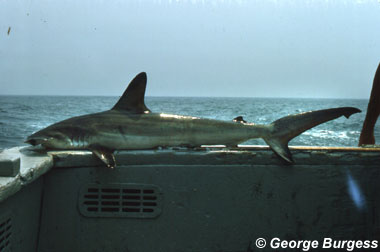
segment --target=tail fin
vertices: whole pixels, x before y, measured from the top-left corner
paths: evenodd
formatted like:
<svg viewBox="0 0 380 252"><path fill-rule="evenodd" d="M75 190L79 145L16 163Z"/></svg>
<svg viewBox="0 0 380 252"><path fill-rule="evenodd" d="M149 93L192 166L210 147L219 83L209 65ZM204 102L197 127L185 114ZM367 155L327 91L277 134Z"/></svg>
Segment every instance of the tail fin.
<svg viewBox="0 0 380 252"><path fill-rule="evenodd" d="M269 125L271 133L268 137L264 139L268 145L272 148L273 151L286 161L293 164L293 159L288 147L288 142L295 137L299 135L305 131L313 127L323 123L337 118L341 116L348 118L355 113L362 112L358 109L353 107L343 107L339 108L335 108L315 111L307 112L299 114L287 116L275 121Z"/></svg>

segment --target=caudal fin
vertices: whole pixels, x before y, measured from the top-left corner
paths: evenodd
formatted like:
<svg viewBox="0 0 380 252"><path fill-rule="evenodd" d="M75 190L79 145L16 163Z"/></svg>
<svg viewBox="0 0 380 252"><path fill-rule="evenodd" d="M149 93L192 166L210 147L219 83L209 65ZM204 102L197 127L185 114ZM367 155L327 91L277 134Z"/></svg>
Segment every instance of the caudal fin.
<svg viewBox="0 0 380 252"><path fill-rule="evenodd" d="M305 131L311 128L323 123L337 118L341 116L348 118L355 113L362 112L358 109L353 107L342 107L340 108L335 108L315 111L307 112L299 114L287 116L275 121L269 125L270 131L271 133L266 137L264 139L268 145L272 148L273 151L286 161L293 164L293 159L288 147L288 142L295 137L299 135Z"/></svg>

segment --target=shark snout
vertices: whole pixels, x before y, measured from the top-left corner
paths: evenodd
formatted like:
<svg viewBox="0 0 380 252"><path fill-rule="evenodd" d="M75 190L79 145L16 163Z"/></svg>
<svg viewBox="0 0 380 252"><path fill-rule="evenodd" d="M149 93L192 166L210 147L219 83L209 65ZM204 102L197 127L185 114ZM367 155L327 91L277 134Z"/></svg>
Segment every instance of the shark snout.
<svg viewBox="0 0 380 252"><path fill-rule="evenodd" d="M39 145L39 144L43 145L47 143L49 139L49 136L45 133L41 131L37 131L39 132L34 133L31 135L29 135L25 141L25 143L29 144L33 146Z"/></svg>
<svg viewBox="0 0 380 252"><path fill-rule="evenodd" d="M27 140L23 142L26 143L27 143L34 146L38 144L37 143L35 139L27 139Z"/></svg>
<svg viewBox="0 0 380 252"><path fill-rule="evenodd" d="M25 143L27 143L33 146L35 146L46 142L47 140L46 138L40 137L35 137L32 135L30 136L26 139Z"/></svg>
<svg viewBox="0 0 380 252"><path fill-rule="evenodd" d="M46 148L61 149L67 148L71 147L71 142L69 138L63 133L59 130L46 128L46 129L41 130L27 137L26 141L24 142L33 146L41 145L41 146Z"/></svg>

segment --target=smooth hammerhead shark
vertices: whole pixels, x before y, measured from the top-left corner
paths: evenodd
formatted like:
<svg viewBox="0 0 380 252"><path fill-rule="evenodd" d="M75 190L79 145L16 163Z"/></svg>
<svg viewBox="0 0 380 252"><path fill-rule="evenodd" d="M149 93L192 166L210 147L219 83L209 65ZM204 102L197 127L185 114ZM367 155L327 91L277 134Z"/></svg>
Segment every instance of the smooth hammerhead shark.
<svg viewBox="0 0 380 252"><path fill-rule="evenodd" d="M220 145L233 146L253 138L261 138L286 162L292 163L293 159L288 147L288 142L303 132L317 125L339 117L343 115L347 118L361 110L351 107L344 107L321 110L286 116L267 125L261 125L245 122L244 120L224 121L187 116L158 113L153 113L146 106L144 100L147 80L146 73L142 72L133 79L119 100L112 109L103 112L74 117L62 121L51 125L27 137L26 142L32 145L41 145L47 149L70 150L86 149L91 151L110 168L116 167L116 162L113 154L114 150L147 149L162 147L173 147L178 146L195 147L203 145Z"/></svg>

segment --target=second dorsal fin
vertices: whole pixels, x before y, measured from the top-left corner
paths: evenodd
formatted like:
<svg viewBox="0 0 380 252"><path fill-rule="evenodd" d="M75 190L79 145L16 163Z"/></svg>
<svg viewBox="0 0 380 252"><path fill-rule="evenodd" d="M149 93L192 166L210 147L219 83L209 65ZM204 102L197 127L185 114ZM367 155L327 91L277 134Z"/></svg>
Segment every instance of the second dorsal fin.
<svg viewBox="0 0 380 252"><path fill-rule="evenodd" d="M239 116L233 119L234 122L244 123L246 123L248 122L244 120L242 116Z"/></svg>
<svg viewBox="0 0 380 252"><path fill-rule="evenodd" d="M119 100L114 106L111 110L121 110L126 111L132 113L140 114L145 113L149 113L150 111L146 106L144 101L147 79L146 72L141 72L132 80L123 94Z"/></svg>

